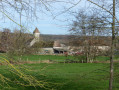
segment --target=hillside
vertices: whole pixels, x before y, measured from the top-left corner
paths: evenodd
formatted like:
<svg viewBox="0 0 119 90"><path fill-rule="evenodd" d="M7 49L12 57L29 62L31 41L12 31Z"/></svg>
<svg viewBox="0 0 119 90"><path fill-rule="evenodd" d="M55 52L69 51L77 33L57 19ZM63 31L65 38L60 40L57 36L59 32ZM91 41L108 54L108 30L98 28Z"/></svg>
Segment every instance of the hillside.
<svg viewBox="0 0 119 90"><path fill-rule="evenodd" d="M49 35L45 34L42 34L41 36L44 41L54 41L58 40L59 41L62 43L70 45L76 45L80 46L81 45L82 46L84 41L88 41L89 43L93 43L94 45L109 46L110 46L111 42L111 37L109 36L94 36L93 38L90 36L85 36L87 37L82 36L72 35L51 35L47 34Z"/></svg>

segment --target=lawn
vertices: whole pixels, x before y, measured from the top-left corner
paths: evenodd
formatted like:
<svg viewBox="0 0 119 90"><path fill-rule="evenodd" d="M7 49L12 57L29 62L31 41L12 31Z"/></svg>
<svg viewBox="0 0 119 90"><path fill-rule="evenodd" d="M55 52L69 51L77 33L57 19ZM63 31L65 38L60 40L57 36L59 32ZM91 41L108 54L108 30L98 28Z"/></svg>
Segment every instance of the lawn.
<svg viewBox="0 0 119 90"><path fill-rule="evenodd" d="M109 64L93 63L67 63L47 64L39 63L41 64L28 64L20 65L18 66L22 69L23 73L28 74L26 75L31 75L37 79L38 80L44 80L48 82L57 83L61 84L57 86L55 86L51 87L56 89L54 90L107 90L108 88L109 72ZM0 73L9 78L13 81L17 79L21 79L18 76L14 75L14 73L9 72L9 68L3 65L1 65L0 68ZM30 90L35 90L35 88L33 87L27 87L16 84L12 82L13 83L7 83L10 84L12 86L11 90ZM118 90L118 78L115 78L115 85L114 90ZM44 89L39 87L35 87L39 90L46 90ZM26 68L30 70L24 70L23 68L20 67L25 67ZM118 68L118 64L116 64L116 68ZM119 70L117 69L116 69L117 71L115 72L118 72ZM4 85L6 85L5 82ZM8 88L4 89L7 90L7 89ZM1 88L2 90L2 87Z"/></svg>
<svg viewBox="0 0 119 90"><path fill-rule="evenodd" d="M50 82L51 87L49 87L50 89L55 88L52 90L108 90L109 82L109 64L107 63L56 63L48 64L44 63L28 64L29 63L25 64L13 65L18 69L20 69L23 74L26 75L35 77L35 79L39 81ZM41 90L47 90L38 86L32 87L34 86L25 86L18 84L19 81L23 83L28 83L22 79L24 78L17 76L21 74L16 74L19 73L12 68L5 65L0 65L0 86L0 90L36 90L34 89ZM63 61L67 59L73 59L75 60L76 58L72 56L64 57L66 56L52 55L23 55L25 56L20 56L21 60L26 61L26 60L33 61L44 60L48 60ZM119 77L118 79L119 71L119 64L115 62L114 67L115 72L114 75L114 90L119 90L118 84L119 82ZM105 61L109 60L109 57L103 56L99 56L101 57L97 57L96 60L103 61L103 60ZM15 57L13 58L17 59L20 57ZM6 77L10 79L9 80L5 78ZM2 75L6 76L5 77L1 76ZM3 57L2 54L1 57ZM8 83L5 82L7 81ZM12 81L14 82L11 82Z"/></svg>
<svg viewBox="0 0 119 90"><path fill-rule="evenodd" d="M72 60L76 60L77 61L81 59L81 56L70 56L70 55L66 57L67 56L61 55L23 55L25 56L21 56L17 57L19 56L13 58L16 59L17 59L25 61L32 61L45 60L49 60L58 61L61 62L59 61ZM95 59L95 60L100 61L105 61L109 60L109 57L105 56L97 56ZM116 58L117 60L117 57Z"/></svg>
<svg viewBox="0 0 119 90"><path fill-rule="evenodd" d="M25 60L26 61L27 60L32 61L45 60L52 60L59 61L57 60L62 61L64 61L66 59L74 59L76 57L70 56L67 57L63 55L23 55L25 56L15 57L15 59L17 59L21 58L21 60Z"/></svg>
<svg viewBox="0 0 119 90"><path fill-rule="evenodd" d="M24 55L20 56L14 56L11 58L15 60L28 61L37 61L41 60L39 61L44 60L51 60L59 62L62 62L68 60L80 61L82 59L82 56L78 55L80 56L74 56L68 55L67 57L64 55ZM94 61L109 61L110 59L110 57L108 56L98 56L96 57L95 57ZM117 54L114 58L114 60L119 60L119 56ZM0 54L0 58L1 57L4 55L7 55L5 54ZM86 57L84 56L83 56L84 59Z"/></svg>

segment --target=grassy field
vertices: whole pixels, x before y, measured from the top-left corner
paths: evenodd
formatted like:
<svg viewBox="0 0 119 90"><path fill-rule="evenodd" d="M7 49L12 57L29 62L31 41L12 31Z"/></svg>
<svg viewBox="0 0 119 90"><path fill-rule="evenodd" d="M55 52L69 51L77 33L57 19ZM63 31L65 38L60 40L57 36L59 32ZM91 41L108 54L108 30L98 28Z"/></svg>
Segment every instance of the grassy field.
<svg viewBox="0 0 119 90"><path fill-rule="evenodd" d="M58 85L51 86L50 89L55 88L52 90L108 90L109 82L109 64L107 63L54 63L50 64L42 63L30 64L26 63L28 64L22 64L16 65L14 66L21 70L21 72L25 74L25 75L29 75L34 77L39 81L43 81L52 83ZM18 80L23 83L27 83L24 81L23 81L21 77L18 77L17 73L15 74L13 69L9 67L6 65L0 65L0 90L36 90L34 89L41 90L47 90L36 85L35 89L33 86L25 86L18 84ZM21 60L25 61L29 60L30 61L47 60L62 61L63 61L67 59L74 59L74 60L78 59L72 56L64 57L66 56L50 55L27 55L23 56L20 56ZM115 69L114 78L114 90L119 90L118 84L119 82L119 76L118 78L119 72L119 64L117 63L114 64ZM101 61L105 61L109 60L109 57L103 56L100 56L95 59ZM20 57L15 57L13 58L17 59ZM6 77L10 79L9 80L5 78ZM3 57L2 55L1 57ZM3 76L1 76L2 74ZM4 75L5 77L3 77ZM51 83L50 85L52 85Z"/></svg>
<svg viewBox="0 0 119 90"><path fill-rule="evenodd" d="M64 55L24 55L20 56L14 56L11 58L15 60L28 61L37 61L41 60L39 61L44 60L51 60L61 62L67 60L71 60L80 61L82 58L82 56L74 56L68 55L67 57ZM98 56L96 57L95 57L94 61L109 61L110 59L110 57L106 56ZM114 60L119 60L119 56L117 54L114 58ZM2 55L6 55L7 56L6 54L0 54L0 57L2 57ZM86 57L84 56L83 56L84 58Z"/></svg>
<svg viewBox="0 0 119 90"><path fill-rule="evenodd" d="M14 57L15 59L19 59L24 61L28 60L29 61L34 61L43 60L47 60L60 61L65 61L66 59L75 60L80 60L81 58L81 56L67 56L67 57L63 55L23 55L25 56ZM109 60L109 57L105 56L98 56L94 59L100 61L105 61ZM116 58L117 60L117 57Z"/></svg>
<svg viewBox="0 0 119 90"><path fill-rule="evenodd" d="M65 64L61 63L55 64L45 64L41 63L39 64L25 64L25 68L29 69L31 71L23 70L23 71L25 74L34 76L37 80L44 80L48 82L56 83L60 83L62 85L51 87L54 88L56 90L108 90L109 72L109 64L89 63L75 63ZM13 81L20 78L18 76L14 75L14 73L9 72L9 68L5 67L7 66L2 65L1 67L0 65L0 73L1 73L5 76L9 78ZM35 90L35 88L33 87L28 87L22 86L14 83L9 82L8 84L9 84L13 87L9 90ZM119 79L117 78L115 78L115 84L114 90L118 90L119 88L116 87L118 87L118 83ZM39 90L46 90L44 89L39 87L35 87ZM118 64L116 64L117 71L115 72L118 72ZM21 64L19 67L23 67ZM6 85L5 82L4 85ZM4 89L7 90L7 88ZM1 89L3 89L2 87Z"/></svg>

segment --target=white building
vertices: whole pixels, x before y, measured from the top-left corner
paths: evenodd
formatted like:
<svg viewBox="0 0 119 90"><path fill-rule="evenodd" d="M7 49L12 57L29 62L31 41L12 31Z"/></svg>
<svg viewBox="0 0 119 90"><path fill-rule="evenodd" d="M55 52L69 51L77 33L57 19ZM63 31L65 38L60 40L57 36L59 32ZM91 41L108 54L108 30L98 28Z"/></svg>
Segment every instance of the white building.
<svg viewBox="0 0 119 90"><path fill-rule="evenodd" d="M35 38L31 41L30 46L34 45L34 44L40 40L40 33L38 29L36 28L33 33L34 37Z"/></svg>

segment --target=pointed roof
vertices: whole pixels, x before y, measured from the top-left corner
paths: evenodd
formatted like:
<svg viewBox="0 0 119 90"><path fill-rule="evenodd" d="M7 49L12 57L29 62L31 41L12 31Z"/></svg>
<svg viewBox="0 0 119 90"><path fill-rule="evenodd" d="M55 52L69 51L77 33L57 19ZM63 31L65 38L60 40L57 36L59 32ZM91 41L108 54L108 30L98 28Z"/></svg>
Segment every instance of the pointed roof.
<svg viewBox="0 0 119 90"><path fill-rule="evenodd" d="M40 33L37 27L36 27L33 33Z"/></svg>

